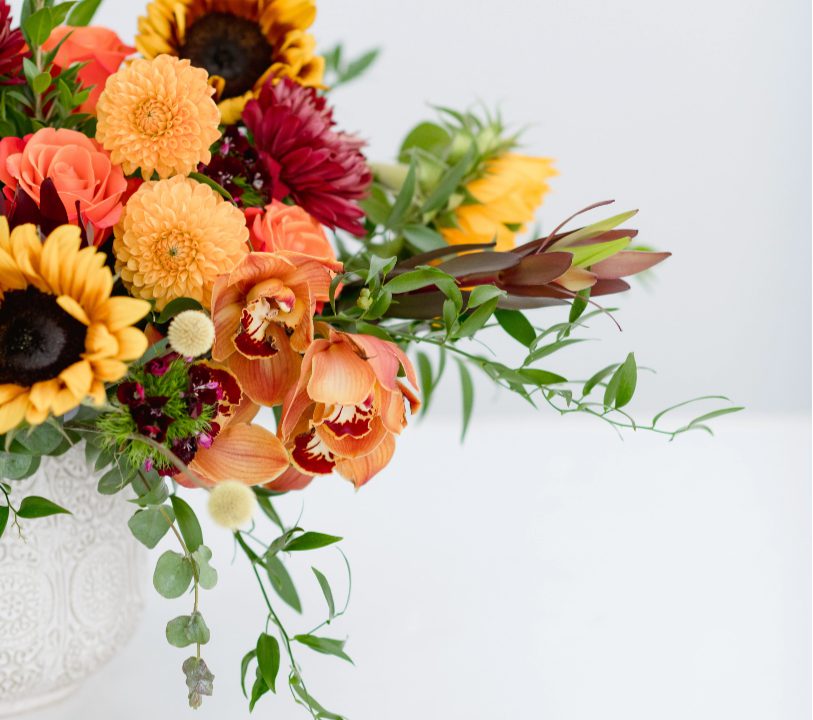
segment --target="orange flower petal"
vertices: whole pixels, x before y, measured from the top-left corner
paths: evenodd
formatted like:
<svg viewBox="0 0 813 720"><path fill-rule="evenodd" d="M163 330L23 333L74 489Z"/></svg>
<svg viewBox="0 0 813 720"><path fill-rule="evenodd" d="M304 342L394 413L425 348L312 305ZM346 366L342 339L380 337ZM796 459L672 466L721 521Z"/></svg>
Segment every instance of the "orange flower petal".
<svg viewBox="0 0 813 720"><path fill-rule="evenodd" d="M251 486L271 482L280 476L289 466L288 454L282 443L274 434L258 425L243 423L233 423L223 428L209 449L200 449L190 465L191 469L210 482L216 483L228 480L236 480Z"/></svg>
<svg viewBox="0 0 813 720"><path fill-rule="evenodd" d="M249 359L236 352L228 358L227 364L230 370L237 378L243 390L250 399L262 405L272 406L281 404L287 392L296 382L299 376L301 360L300 356L292 350L286 339L281 345L276 355L267 358Z"/></svg>
<svg viewBox="0 0 813 720"><path fill-rule="evenodd" d="M365 456L358 458L341 460L336 462L336 470L345 478L351 481L357 489L363 486L387 465L393 456L395 449L395 439L393 435L388 435L376 448L373 452Z"/></svg>
<svg viewBox="0 0 813 720"><path fill-rule="evenodd" d="M314 401L329 405L360 405L370 396L375 385L376 375L371 366L356 354L349 345L343 342L333 342L325 350L314 355L312 362L312 373L308 386L308 394Z"/></svg>
<svg viewBox="0 0 813 720"><path fill-rule="evenodd" d="M285 492L302 489L311 483L314 477L300 472L295 467L289 467L285 472L272 482L265 485L264 487L275 492Z"/></svg>

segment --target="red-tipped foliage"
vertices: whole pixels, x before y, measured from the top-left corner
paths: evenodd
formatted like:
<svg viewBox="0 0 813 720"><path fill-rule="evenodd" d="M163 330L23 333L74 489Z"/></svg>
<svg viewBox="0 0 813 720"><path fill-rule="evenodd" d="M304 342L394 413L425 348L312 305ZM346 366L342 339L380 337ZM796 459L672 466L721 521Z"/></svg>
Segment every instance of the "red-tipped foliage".
<svg viewBox="0 0 813 720"><path fill-rule="evenodd" d="M365 196L372 181L372 174L361 151L364 143L355 136L335 131L332 111L314 89L303 87L286 78L274 84L266 83L258 99L247 103L242 119L253 135L255 145L272 178L273 199L283 200L288 196L320 222L332 228L340 228L356 235L364 235L363 212L355 202Z"/></svg>

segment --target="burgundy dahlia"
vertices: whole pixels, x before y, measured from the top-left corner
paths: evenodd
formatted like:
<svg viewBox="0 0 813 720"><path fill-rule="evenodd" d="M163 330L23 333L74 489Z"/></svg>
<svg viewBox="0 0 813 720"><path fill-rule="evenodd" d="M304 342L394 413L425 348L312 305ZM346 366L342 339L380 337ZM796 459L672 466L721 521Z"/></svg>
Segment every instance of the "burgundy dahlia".
<svg viewBox="0 0 813 720"><path fill-rule="evenodd" d="M243 114L243 121L252 133L255 145L271 176L273 199L282 200L289 197L321 223L332 228L338 227L356 235L364 235L363 212L356 202L365 197L372 180L372 174L361 151L364 143L355 136L335 131L332 111L313 88L305 88L286 78L274 84L270 82L263 87L258 99L248 102Z"/></svg>
<svg viewBox="0 0 813 720"><path fill-rule="evenodd" d="M0 0L0 85L20 84L24 82L21 72L25 48L25 42L20 28L11 29L11 9L6 0Z"/></svg>

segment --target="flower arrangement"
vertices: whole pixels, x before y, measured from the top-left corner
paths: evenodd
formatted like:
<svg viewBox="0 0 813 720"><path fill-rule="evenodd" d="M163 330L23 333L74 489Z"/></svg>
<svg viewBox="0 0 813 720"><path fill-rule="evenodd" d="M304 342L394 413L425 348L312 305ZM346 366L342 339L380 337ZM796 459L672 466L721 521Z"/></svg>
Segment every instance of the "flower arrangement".
<svg viewBox="0 0 813 720"><path fill-rule="evenodd" d="M129 529L149 549L173 535L179 546L160 555L154 573L155 590L172 599L194 590L191 612L168 621L165 634L172 645L195 650L182 664L192 708L213 692L213 676L201 651L210 638L200 593L218 580L200 521L183 496L208 492L208 512L216 525L231 533L265 599L268 613L241 666L250 708L284 684L314 718L340 718L320 705L305 682L299 652L313 651L348 660L344 642L321 632L341 616L328 577L313 569L328 606L328 618L311 632L292 633L279 618L278 601L302 611L287 565L290 554L333 546L341 538L284 523L273 507L275 495L304 489L319 476L337 474L360 489L389 464L410 418L428 410L433 391L454 363L462 391L463 433L473 416L473 368L532 404L543 403L561 414L586 413L620 428L645 429L673 437L740 408L723 405L673 429L635 421L625 410L637 388L638 367L633 353L578 382L539 365L580 339L574 336L592 318L612 315L596 298L630 289L625 278L649 270L670 255L636 246L632 210L573 228L578 216L610 204L596 202L545 233L528 230L556 172L551 159L527 156L498 116L439 108L437 118L412 128L391 164L368 163L362 140L337 128L330 104L331 89L360 75L375 59L375 51L346 62L339 46L320 55L309 29L316 14L315 0L151 0L131 47L106 28L89 26L100 0L25 0L18 29L4 0L0 2L0 362L0 534L33 518L69 511L42 497L20 495L43 456L57 455L82 442L103 494L128 493L136 505ZM519 367L484 354L472 340L487 332L504 332L525 349ZM274 431L255 421L261 406L274 409Z"/></svg>

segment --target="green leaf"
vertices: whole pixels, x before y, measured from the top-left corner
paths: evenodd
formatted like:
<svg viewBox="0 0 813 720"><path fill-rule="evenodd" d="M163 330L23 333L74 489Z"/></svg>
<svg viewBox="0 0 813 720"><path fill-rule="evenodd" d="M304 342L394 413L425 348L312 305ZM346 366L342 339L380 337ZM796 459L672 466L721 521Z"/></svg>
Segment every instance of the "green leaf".
<svg viewBox="0 0 813 720"><path fill-rule="evenodd" d="M419 266L419 267L392 278L383 287L394 294L410 292L434 285L450 299L454 302L455 307L458 311L462 306L462 294L454 278L450 275L436 268L427 266Z"/></svg>
<svg viewBox="0 0 813 720"><path fill-rule="evenodd" d="M681 402L666 408L655 415L652 421L653 428L661 418L668 413L674 410L696 402L707 400L719 400L729 402L731 401L728 397L719 395L707 395Z"/></svg>
<svg viewBox="0 0 813 720"><path fill-rule="evenodd" d="M533 343L536 338L536 332L531 324L522 312L515 310L498 309L495 313L495 317L500 325L506 333L522 344L528 347Z"/></svg>
<svg viewBox="0 0 813 720"><path fill-rule="evenodd" d="M59 448L65 439L64 433L61 429L50 423L46 422L39 425L27 431L18 433L14 438L33 454L42 455L49 455Z"/></svg>
<svg viewBox="0 0 813 720"><path fill-rule="evenodd" d="M32 84L32 88L35 94L40 95L44 93L48 89L51 84L52 79L50 73L46 72L43 72L34 77Z"/></svg>
<svg viewBox="0 0 813 720"><path fill-rule="evenodd" d="M265 558L264 563L269 579L271 586L280 598L294 610L300 614L302 611L302 606L294 584L287 570L281 560L275 556L270 556Z"/></svg>
<svg viewBox="0 0 813 720"><path fill-rule="evenodd" d="M498 299L502 297L506 294L503 290L493 285L477 285L470 293L467 305L467 309L473 309L492 299Z"/></svg>
<svg viewBox="0 0 813 720"><path fill-rule="evenodd" d="M102 475L98 482L97 491L103 495L114 495L120 491L129 484L135 472L127 465L123 467L119 464L115 464L112 468Z"/></svg>
<svg viewBox="0 0 813 720"><path fill-rule="evenodd" d="M471 337L477 333L488 321L496 310L499 299L497 296L480 305L470 314L465 319L455 335L460 338Z"/></svg>
<svg viewBox="0 0 813 720"><path fill-rule="evenodd" d="M638 210L633 210L606 219L580 229L566 235L549 247L549 250L560 250L568 248L578 242L595 238L623 223L637 214Z"/></svg>
<svg viewBox="0 0 813 720"><path fill-rule="evenodd" d="M36 456L13 453L0 452L0 477L11 480L20 480L28 477L34 473L38 468L40 463L40 458Z"/></svg>
<svg viewBox="0 0 813 720"><path fill-rule="evenodd" d="M431 122L421 122L408 133L399 150L399 162L408 163L410 158L408 151L415 147L434 155L439 155L450 142L450 135L442 126Z"/></svg>
<svg viewBox="0 0 813 720"><path fill-rule="evenodd" d="M320 572L317 568L313 567L312 570L319 584L325 598L328 608L328 623L335 617L335 603L332 591L328 581L324 574Z"/></svg>
<svg viewBox="0 0 813 720"><path fill-rule="evenodd" d="M0 537L2 537L5 531L8 522L10 511L9 507L6 505L2 505L4 506L0 506Z"/></svg>
<svg viewBox="0 0 813 720"><path fill-rule="evenodd" d="M143 507L163 505L169 498L169 491L166 482L161 478L157 476L149 484L139 475L135 476L131 484L138 496L128 501Z"/></svg>
<svg viewBox="0 0 813 720"><path fill-rule="evenodd" d="M380 49L376 48L366 52L358 58L349 63L345 69L340 74L337 82L334 86L347 83L357 78L365 72L375 61L380 53Z"/></svg>
<svg viewBox="0 0 813 720"><path fill-rule="evenodd" d="M287 543L284 548L287 552L306 551L322 548L338 542L343 538L316 532L306 532L303 534L294 538Z"/></svg>
<svg viewBox="0 0 813 720"><path fill-rule="evenodd" d="M700 424L712 419L741 411L745 409L743 406L736 406L734 407L724 408L709 412L698 417L692 420L685 428L688 429L699 427Z"/></svg>
<svg viewBox="0 0 813 720"><path fill-rule="evenodd" d="M550 355L570 345L586 341L584 338L570 338L551 343L535 350L526 357L525 364L531 364L542 358Z"/></svg>
<svg viewBox="0 0 813 720"><path fill-rule="evenodd" d="M590 295L590 288L578 292L577 296L572 301L568 319L569 324L575 323L584 312L588 305L588 299Z"/></svg>
<svg viewBox="0 0 813 720"><path fill-rule="evenodd" d="M244 655L241 662L241 686L244 697L247 697L245 682L246 675L251 661L256 658L256 649L253 649Z"/></svg>
<svg viewBox="0 0 813 720"><path fill-rule="evenodd" d="M533 384L539 386L544 386L558 383L567 382L566 378L560 375L545 370L533 368L523 368L518 371L521 376Z"/></svg>
<svg viewBox="0 0 813 720"><path fill-rule="evenodd" d="M229 192L213 179L198 172L189 172L188 177L202 184L207 185L229 202L233 202L234 198Z"/></svg>
<svg viewBox="0 0 813 720"><path fill-rule="evenodd" d="M153 576L153 583L156 590L164 597L170 599L179 597L186 592L193 580L193 571L190 561L181 554L173 551L167 551L159 557Z"/></svg>
<svg viewBox="0 0 813 720"><path fill-rule="evenodd" d="M404 227L402 231L408 247L415 253L419 253L428 252L446 246L446 242L440 234L434 230L424 225L411 224Z"/></svg>
<svg viewBox="0 0 813 720"><path fill-rule="evenodd" d="M306 707L320 720L347 720L344 716L331 712L325 708L319 703L307 692L301 679L297 673L292 673L289 678L289 684L298 699L297 702Z"/></svg>
<svg viewBox="0 0 813 720"><path fill-rule="evenodd" d="M408 211L412 204L414 198L416 187L416 165L413 160L410 165L406 178L392 208L385 224L387 228L394 229L400 228L407 216Z"/></svg>
<svg viewBox="0 0 813 720"><path fill-rule="evenodd" d="M128 522L128 526L135 538L150 549L154 548L166 534L175 518L172 508L168 506L161 507L152 507L137 511Z"/></svg>
<svg viewBox="0 0 813 720"><path fill-rule="evenodd" d="M80 0L73 8L68 16L66 24L73 27L85 26L89 25L98 9L101 4L102 0Z"/></svg>
<svg viewBox="0 0 813 720"><path fill-rule="evenodd" d="M199 301L186 297L172 299L164 308L157 319L157 324L162 324L166 323L182 311L189 310L198 310L203 309Z"/></svg>
<svg viewBox="0 0 813 720"><path fill-rule="evenodd" d="M45 498L38 496L28 496L22 500L17 513L18 517L29 519L39 518L59 514L71 514L70 511Z"/></svg>
<svg viewBox="0 0 813 720"><path fill-rule="evenodd" d="M257 502L262 511L280 530L284 530L284 526L280 517L274 508L269 498L263 495L256 494Z"/></svg>
<svg viewBox="0 0 813 720"><path fill-rule="evenodd" d="M170 498L181 533L188 549L190 553L194 553L203 543L203 537L201 527L197 517L193 509L180 497L173 494Z"/></svg>
<svg viewBox="0 0 813 720"><path fill-rule="evenodd" d="M462 361L457 360L459 370L462 395L462 425L461 442L464 440L468 429L472 414L474 402L474 385L469 370Z"/></svg>
<svg viewBox="0 0 813 720"><path fill-rule="evenodd" d="M30 45L38 48L45 43L54 27L59 23L53 23L53 14L50 8L44 7L30 15L22 24L22 29L26 39Z"/></svg>
<svg viewBox="0 0 813 720"><path fill-rule="evenodd" d="M573 247L569 247L568 250L573 256L572 266L588 267L616 254L625 249L631 242L630 236L606 242Z"/></svg>
<svg viewBox="0 0 813 720"><path fill-rule="evenodd" d="M421 390L422 400L421 411L421 415L425 414L430 403L435 387L435 381L433 375L433 370L431 362L428 356L423 351L417 351L416 356L417 367Z"/></svg>
<svg viewBox="0 0 813 720"><path fill-rule="evenodd" d="M210 632L202 616L199 612L195 611L190 615L183 615L175 618L167 623L166 630L166 637L169 644L179 648L186 647L193 644L207 644L210 638Z"/></svg>
<svg viewBox="0 0 813 720"><path fill-rule="evenodd" d="M444 175L436 187L429 195L421 208L421 213L425 215L436 212L444 207L453 193L458 189L464 177L470 170L476 154L476 147L472 144L461 159Z"/></svg>
<svg viewBox="0 0 813 720"><path fill-rule="evenodd" d="M280 651L279 644L276 638L263 632L258 638L256 649L256 655L259 671L266 685L272 692L276 692L275 685L280 665Z"/></svg>
<svg viewBox="0 0 813 720"><path fill-rule="evenodd" d="M200 545L191 555L198 569L198 581L201 587L208 590L214 588L217 582L218 576L217 572L210 564L212 553L211 549L204 545Z"/></svg>
<svg viewBox="0 0 813 720"><path fill-rule="evenodd" d="M589 395L592 390L618 367L617 363L610 365L597 372L585 382L582 393L585 396Z"/></svg>
<svg viewBox="0 0 813 720"><path fill-rule="evenodd" d="M345 641L335 639L320 637L308 634L295 635L293 639L302 644L317 652L338 657L347 661L353 664L352 660L344 651Z"/></svg>
<svg viewBox="0 0 813 720"><path fill-rule="evenodd" d="M629 353L625 361L616 371L611 381L611 385L618 377L614 390L613 406L617 409L623 407L629 403L634 394L637 383L637 365L635 360L634 353Z"/></svg>
<svg viewBox="0 0 813 720"><path fill-rule="evenodd" d="M258 667L256 674L256 678L252 690L249 706L249 712L252 712L256 704L262 696L270 690L262 677Z"/></svg>

